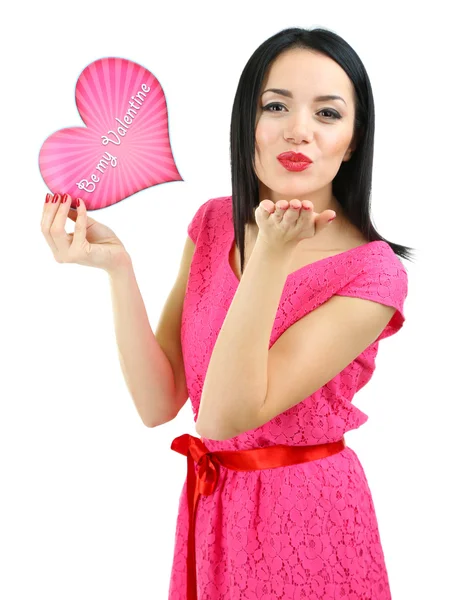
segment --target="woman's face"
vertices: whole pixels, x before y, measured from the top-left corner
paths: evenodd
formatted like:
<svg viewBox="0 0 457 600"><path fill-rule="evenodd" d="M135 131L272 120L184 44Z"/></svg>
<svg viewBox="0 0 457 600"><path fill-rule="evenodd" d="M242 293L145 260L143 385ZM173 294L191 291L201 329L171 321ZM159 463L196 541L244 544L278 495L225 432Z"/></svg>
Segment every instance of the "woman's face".
<svg viewBox="0 0 457 600"><path fill-rule="evenodd" d="M350 158L354 124L355 108L352 83L342 68L328 56L303 49L293 49L283 53L271 65L261 92L273 88L289 90L292 98L270 91L261 94L257 113L255 137L256 141L255 168L261 187L267 188L268 198L275 202L280 199L307 198L312 200L313 192L327 191L331 197L331 183L338 171L342 162ZM314 162L304 171L288 171L277 159L277 155L290 150L303 153ZM316 100L317 95L339 95L345 100Z"/></svg>

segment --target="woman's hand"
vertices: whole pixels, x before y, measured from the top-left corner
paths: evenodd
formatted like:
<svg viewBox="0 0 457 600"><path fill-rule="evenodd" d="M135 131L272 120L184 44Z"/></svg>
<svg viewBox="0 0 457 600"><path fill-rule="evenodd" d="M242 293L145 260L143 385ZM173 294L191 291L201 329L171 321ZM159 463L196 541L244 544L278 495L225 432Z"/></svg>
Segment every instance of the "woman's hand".
<svg viewBox="0 0 457 600"><path fill-rule="evenodd" d="M65 203L61 203L61 194L47 194L48 201L44 205L41 224L41 230L58 263L73 263L100 268L108 272L114 271L128 264L130 258L123 244L111 229L88 216L84 202L80 198L80 206L75 209L71 208L72 199L69 195ZM75 228L74 233L66 233L65 226L67 217L75 222Z"/></svg>
<svg viewBox="0 0 457 600"><path fill-rule="evenodd" d="M326 227L337 214L332 210L326 210L321 213L314 213L312 202L307 200L301 201L295 198L289 202L285 200L279 200L276 204L267 199L260 202L255 212L256 222L259 228L258 237L265 241L270 247L285 248L294 248L301 240L313 237ZM307 211L305 207L310 207Z"/></svg>

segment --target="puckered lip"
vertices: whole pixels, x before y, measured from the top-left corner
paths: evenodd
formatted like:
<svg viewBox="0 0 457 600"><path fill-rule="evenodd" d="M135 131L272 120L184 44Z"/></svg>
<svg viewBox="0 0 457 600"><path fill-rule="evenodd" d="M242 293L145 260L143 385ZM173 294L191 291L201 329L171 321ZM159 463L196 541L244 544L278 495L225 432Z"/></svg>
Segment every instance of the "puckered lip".
<svg viewBox="0 0 457 600"><path fill-rule="evenodd" d="M313 161L307 156L301 153L299 153L291 151L286 151L288 152L284 152L277 156L278 161L279 160L287 160L295 162L303 162L312 163Z"/></svg>

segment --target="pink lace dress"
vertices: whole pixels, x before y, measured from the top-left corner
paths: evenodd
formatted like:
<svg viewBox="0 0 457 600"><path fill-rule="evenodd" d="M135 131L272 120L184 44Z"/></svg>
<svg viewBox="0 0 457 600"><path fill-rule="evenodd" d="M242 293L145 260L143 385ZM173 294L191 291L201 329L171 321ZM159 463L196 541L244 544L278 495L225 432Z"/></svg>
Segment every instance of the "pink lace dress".
<svg viewBox="0 0 457 600"><path fill-rule="evenodd" d="M355 452L347 447L337 454L318 460L280 468L241 472L221 467L217 487L213 494L200 497L196 515L195 538L198 600L369 600L389 600L391 594L372 496L363 468ZM280 444L313 445L340 440L347 431L359 428L369 417L352 404L353 397L370 379L374 370L379 341L396 333L404 323L403 305L407 294L407 274L403 264L386 242L374 241L305 266L290 274L286 281L270 339L270 348L289 326L336 294L369 299L398 309L378 339L341 372L314 394L262 426L226 441L202 440L209 450L241 450ZM203 384L213 347L239 283L229 264L229 252L234 242L231 196L210 199L198 209L188 228L188 233L196 245L183 308L181 339L189 396L196 421ZM186 600L187 547L189 519L186 476L179 501L174 554L168 600Z"/></svg>

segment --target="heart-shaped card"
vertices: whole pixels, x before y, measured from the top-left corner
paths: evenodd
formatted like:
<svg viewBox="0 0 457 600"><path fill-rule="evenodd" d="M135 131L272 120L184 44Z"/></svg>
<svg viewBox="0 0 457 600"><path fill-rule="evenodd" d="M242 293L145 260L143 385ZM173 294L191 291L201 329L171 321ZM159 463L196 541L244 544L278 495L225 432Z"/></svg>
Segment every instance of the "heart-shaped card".
<svg viewBox="0 0 457 600"><path fill-rule="evenodd" d="M73 199L82 198L88 210L99 209L116 203L139 191L158 184L173 181L183 181L174 162L169 139L167 105L161 85L151 72L140 65L126 59L110 57L100 59L88 65L79 76L76 86L76 106L86 127L65 128L54 133L46 139L39 152L39 169L46 184L53 193L68 193Z"/></svg>

